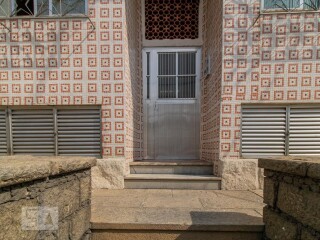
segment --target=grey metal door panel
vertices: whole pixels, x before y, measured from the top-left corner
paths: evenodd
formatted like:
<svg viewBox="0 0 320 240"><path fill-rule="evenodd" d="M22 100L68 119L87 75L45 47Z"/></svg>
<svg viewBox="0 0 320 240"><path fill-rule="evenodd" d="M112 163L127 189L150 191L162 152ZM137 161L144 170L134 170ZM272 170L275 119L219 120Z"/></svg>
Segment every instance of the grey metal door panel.
<svg viewBox="0 0 320 240"><path fill-rule="evenodd" d="M198 141L199 130L198 125L197 108L196 103L190 104L176 103L165 103L167 104L157 103L155 117L156 121L155 128L155 159L197 159L199 150Z"/></svg>
<svg viewBox="0 0 320 240"><path fill-rule="evenodd" d="M144 136L145 145L144 158L157 160L164 159L199 159L199 154L200 130L199 89L200 81L199 79L200 49L178 49L170 48L168 49L149 49L145 50L144 59Z"/></svg>

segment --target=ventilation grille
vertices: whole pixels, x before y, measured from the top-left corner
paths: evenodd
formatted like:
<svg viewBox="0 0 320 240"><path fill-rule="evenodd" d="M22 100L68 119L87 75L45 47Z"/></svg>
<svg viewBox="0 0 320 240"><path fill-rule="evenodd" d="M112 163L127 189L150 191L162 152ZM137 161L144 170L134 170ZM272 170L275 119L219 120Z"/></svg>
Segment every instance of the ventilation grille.
<svg viewBox="0 0 320 240"><path fill-rule="evenodd" d="M57 118L58 140L58 155L78 155L99 156L101 151L100 142L100 109L80 109L78 110L57 110Z"/></svg>
<svg viewBox="0 0 320 240"><path fill-rule="evenodd" d="M0 155L7 155L7 146L6 129L6 114L5 110L0 110Z"/></svg>
<svg viewBox="0 0 320 240"><path fill-rule="evenodd" d="M21 154L44 155L55 155L54 140L54 119L52 110L12 110L12 136L13 154Z"/></svg>
<svg viewBox="0 0 320 240"><path fill-rule="evenodd" d="M296 155L320 155L320 108L291 108L290 115L290 129L289 154Z"/></svg>
<svg viewBox="0 0 320 240"><path fill-rule="evenodd" d="M255 156L270 155L285 155L286 143L286 108L259 108L243 108L242 111L242 154L246 156L251 155Z"/></svg>
<svg viewBox="0 0 320 240"><path fill-rule="evenodd" d="M145 36L147 40L179 39L194 39L198 38L199 34L199 0L154 0L145 0Z"/></svg>

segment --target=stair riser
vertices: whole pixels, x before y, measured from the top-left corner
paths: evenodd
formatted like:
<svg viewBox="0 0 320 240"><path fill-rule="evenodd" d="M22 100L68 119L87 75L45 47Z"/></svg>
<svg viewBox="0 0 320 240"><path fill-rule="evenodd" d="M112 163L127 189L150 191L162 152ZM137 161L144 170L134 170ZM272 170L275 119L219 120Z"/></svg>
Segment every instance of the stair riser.
<svg viewBox="0 0 320 240"><path fill-rule="evenodd" d="M101 240L105 239L112 240L142 240L146 239L159 240L175 240L179 239L188 240L210 240L214 239L233 240L261 240L263 236L262 232L226 232L196 231L154 231L142 230L138 231L130 230L93 230L92 235L92 240Z"/></svg>
<svg viewBox="0 0 320 240"><path fill-rule="evenodd" d="M179 189L200 190L220 190L221 188L221 182L219 181L209 181L203 180L205 181L198 180L194 181L190 180L178 180L180 181L174 180L140 180L129 179L125 180L125 188L128 189Z"/></svg>
<svg viewBox="0 0 320 240"><path fill-rule="evenodd" d="M213 174L213 170L212 166L130 166L130 173L133 174L176 174L195 175L211 175Z"/></svg>

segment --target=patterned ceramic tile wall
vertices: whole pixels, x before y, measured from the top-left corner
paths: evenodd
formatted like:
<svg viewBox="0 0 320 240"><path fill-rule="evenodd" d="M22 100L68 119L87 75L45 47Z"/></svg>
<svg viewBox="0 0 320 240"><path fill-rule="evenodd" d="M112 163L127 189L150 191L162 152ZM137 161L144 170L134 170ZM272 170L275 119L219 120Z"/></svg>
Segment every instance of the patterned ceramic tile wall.
<svg viewBox="0 0 320 240"><path fill-rule="evenodd" d="M223 58L221 120L221 129L220 158L240 158L240 118L241 102L257 102L261 103L272 102L284 103L291 102L320 102L319 77L320 66L319 61L320 56L319 13L277 14L262 15L259 19L259 0L243 0L237 1L224 1L223 20L224 29L223 44Z"/></svg>
<svg viewBox="0 0 320 240"><path fill-rule="evenodd" d="M203 72L206 66L207 57L210 56L211 62L211 74L206 77L204 72L201 81L201 94L202 92L201 105L201 159L209 161L214 163L214 173L218 175L219 159L220 133L220 118L221 110L220 112L221 84L222 62L222 7L223 5L222 0L216 0L214 1L208 0L203 2L204 13L203 20L204 41L202 54L202 60Z"/></svg>
<svg viewBox="0 0 320 240"><path fill-rule="evenodd" d="M128 70L124 71L128 54L127 47L128 43L124 37L125 13L124 0L89 0L89 18L74 18L62 19L54 18L48 19L26 18L1 20L0 39L0 105L82 105L93 104L102 105L102 133L103 153L104 157L125 157L126 118L132 118L132 111L125 113L125 95L127 84L126 77L134 77L134 72L131 76L127 74ZM140 19L131 19L127 19L138 24Z"/></svg>
<svg viewBox="0 0 320 240"><path fill-rule="evenodd" d="M137 29L141 29L141 0L130 0L125 3L126 11L126 20L124 26L124 41L127 43L124 48L125 50L125 80L126 88L125 92L126 130L126 159L130 161L134 160L138 160L142 158L143 139L142 128L142 88L142 74L141 43L142 35L141 31L137 31Z"/></svg>

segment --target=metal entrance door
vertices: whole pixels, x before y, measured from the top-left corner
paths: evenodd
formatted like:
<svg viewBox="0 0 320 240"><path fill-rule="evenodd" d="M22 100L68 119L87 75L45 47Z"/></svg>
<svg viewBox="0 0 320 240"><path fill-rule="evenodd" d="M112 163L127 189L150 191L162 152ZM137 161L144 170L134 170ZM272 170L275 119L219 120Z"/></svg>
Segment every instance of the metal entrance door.
<svg viewBox="0 0 320 240"><path fill-rule="evenodd" d="M199 79L200 49L185 49L165 48L163 49L145 49L144 53L144 139L145 159L153 159L157 160L168 159L199 159L199 124L200 115L199 104L199 100L200 96L199 91Z"/></svg>

